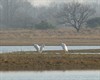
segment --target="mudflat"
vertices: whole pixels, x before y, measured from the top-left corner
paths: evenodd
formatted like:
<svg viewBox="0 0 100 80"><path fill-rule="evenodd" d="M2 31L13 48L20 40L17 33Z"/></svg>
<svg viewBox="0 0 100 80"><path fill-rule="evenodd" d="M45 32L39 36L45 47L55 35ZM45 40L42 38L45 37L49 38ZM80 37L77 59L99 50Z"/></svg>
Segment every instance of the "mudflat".
<svg viewBox="0 0 100 80"><path fill-rule="evenodd" d="M0 54L0 71L24 71L22 70L26 71L24 70L29 71L36 71L51 70L65 70L63 71L68 70L100 70L100 54L88 54L90 53L86 54L71 54L72 52L71 53L69 52L65 54L63 51L59 52L54 51L50 52L43 52L42 54L35 52L22 52L8 53Z"/></svg>

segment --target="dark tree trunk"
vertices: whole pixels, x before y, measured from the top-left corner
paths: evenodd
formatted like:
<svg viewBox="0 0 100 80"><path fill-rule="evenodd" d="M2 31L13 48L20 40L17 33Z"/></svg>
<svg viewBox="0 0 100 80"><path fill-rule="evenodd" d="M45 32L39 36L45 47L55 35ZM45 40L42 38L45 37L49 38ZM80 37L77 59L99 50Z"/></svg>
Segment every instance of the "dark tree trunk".
<svg viewBox="0 0 100 80"><path fill-rule="evenodd" d="M77 31L78 32L81 30L78 28Z"/></svg>

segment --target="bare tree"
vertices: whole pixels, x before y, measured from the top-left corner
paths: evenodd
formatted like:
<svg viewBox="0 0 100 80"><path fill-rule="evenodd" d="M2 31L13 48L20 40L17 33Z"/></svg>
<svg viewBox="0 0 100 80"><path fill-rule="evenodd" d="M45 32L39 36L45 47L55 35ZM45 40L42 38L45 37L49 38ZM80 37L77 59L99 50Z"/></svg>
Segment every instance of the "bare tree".
<svg viewBox="0 0 100 80"><path fill-rule="evenodd" d="M63 23L68 23L69 24L77 30L77 32L79 32L83 25L88 19L88 18L94 14L95 10L88 5L83 4L76 2L71 3L62 5L65 6L63 8L58 15L58 16Z"/></svg>

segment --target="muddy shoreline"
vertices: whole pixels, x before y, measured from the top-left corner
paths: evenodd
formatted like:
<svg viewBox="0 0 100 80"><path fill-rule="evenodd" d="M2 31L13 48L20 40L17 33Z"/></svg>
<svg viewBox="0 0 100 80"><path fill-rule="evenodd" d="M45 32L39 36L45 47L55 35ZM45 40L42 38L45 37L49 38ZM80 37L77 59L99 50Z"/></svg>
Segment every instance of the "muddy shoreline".
<svg viewBox="0 0 100 80"><path fill-rule="evenodd" d="M69 54L71 53L67 54L69 53L65 54L64 52L60 52L60 54L55 54L58 52L45 52L45 54L40 54L36 52L17 52L13 54L12 53L6 54L0 54L0 71L37 71L52 70L65 70L63 71L68 70L100 70L100 54ZM51 54L46 54L46 53L50 53Z"/></svg>

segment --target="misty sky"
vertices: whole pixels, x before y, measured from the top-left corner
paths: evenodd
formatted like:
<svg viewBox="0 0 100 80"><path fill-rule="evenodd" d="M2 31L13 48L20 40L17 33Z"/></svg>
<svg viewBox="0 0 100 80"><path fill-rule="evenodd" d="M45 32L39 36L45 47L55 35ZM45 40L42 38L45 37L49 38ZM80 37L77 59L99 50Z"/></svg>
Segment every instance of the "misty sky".
<svg viewBox="0 0 100 80"><path fill-rule="evenodd" d="M58 3L63 2L67 2L72 1L74 0L30 0L28 1L33 2L31 3L37 6L41 5L39 6L43 5L47 5L52 2L60 2ZM97 2L97 4L99 0L76 0L74 1L84 2L88 1L89 2Z"/></svg>

